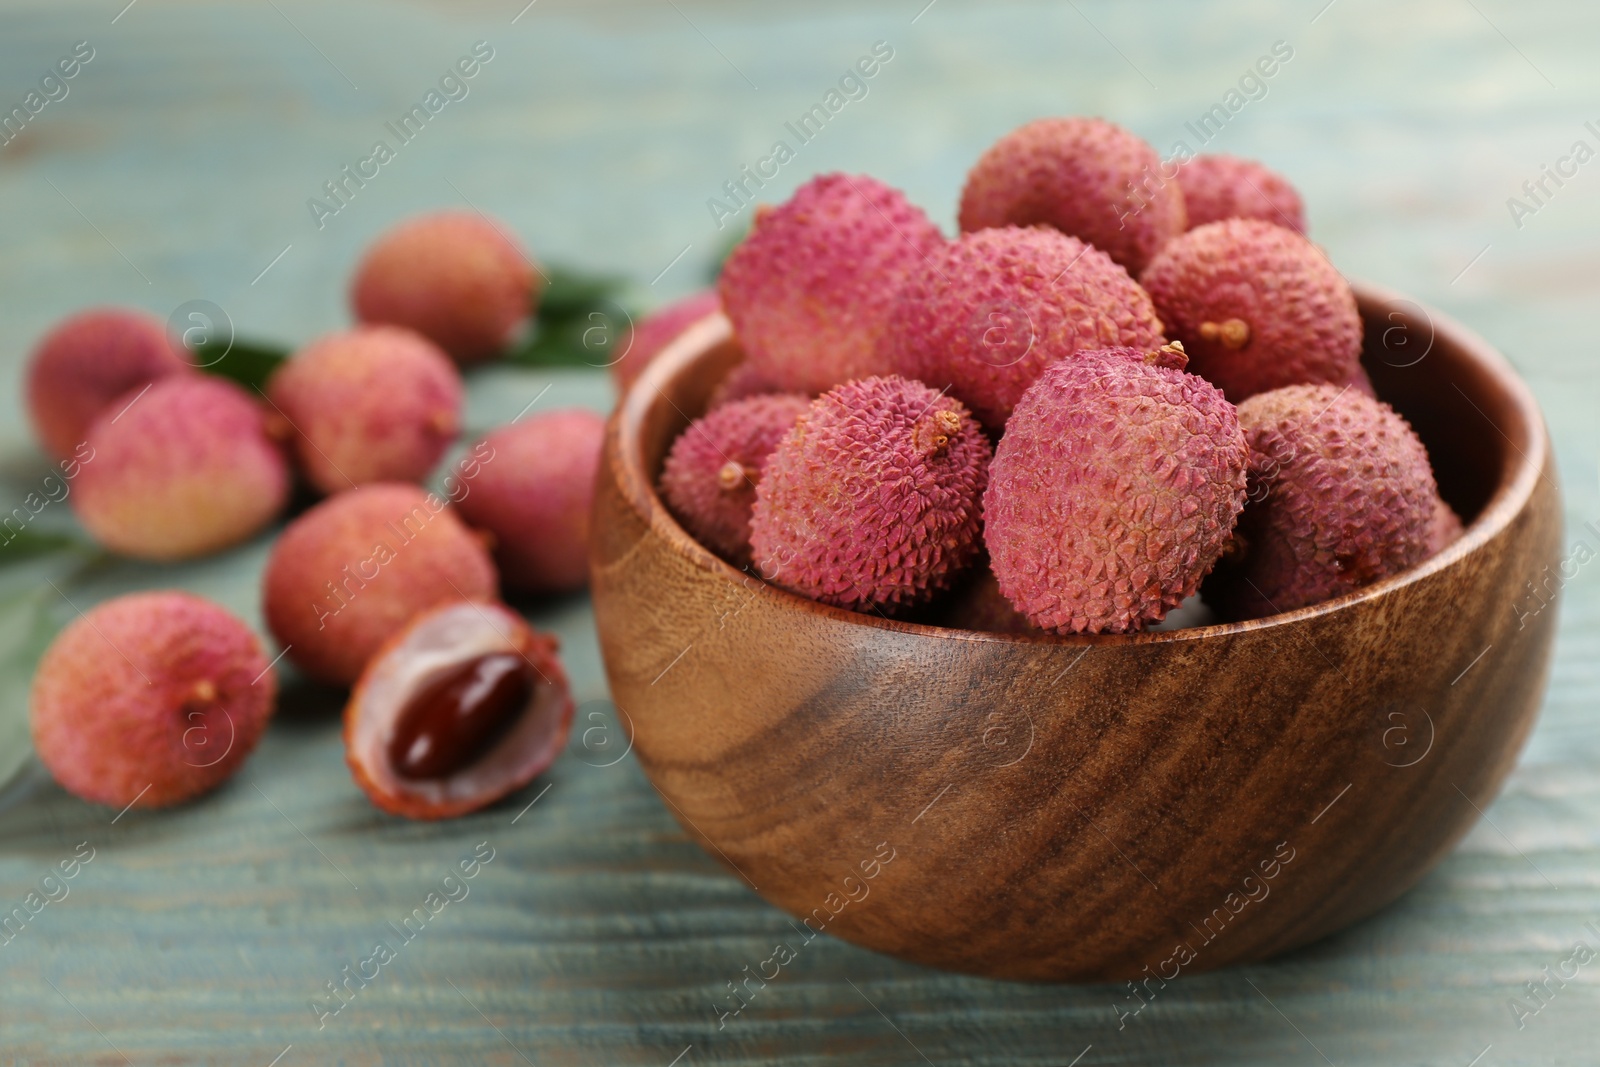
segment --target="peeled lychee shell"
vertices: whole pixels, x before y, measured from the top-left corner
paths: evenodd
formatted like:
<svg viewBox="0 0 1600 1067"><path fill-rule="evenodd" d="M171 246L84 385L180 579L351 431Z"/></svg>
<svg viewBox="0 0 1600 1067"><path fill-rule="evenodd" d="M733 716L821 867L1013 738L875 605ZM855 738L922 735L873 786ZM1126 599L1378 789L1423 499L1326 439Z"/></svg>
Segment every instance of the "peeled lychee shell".
<svg viewBox="0 0 1600 1067"><path fill-rule="evenodd" d="M948 391L967 405L990 430L1001 430L1019 398L1048 366L1079 351L1118 346L1151 349L1164 343L1161 325L1150 299L1125 271L1095 247L1051 229L1009 227L971 232L948 244L913 271L894 306L883 340L884 360L896 373Z"/></svg>
<svg viewBox="0 0 1600 1067"><path fill-rule="evenodd" d="M1169 337L1181 341L1190 358L1190 369L1218 385L1235 404L1254 394L1296 383L1347 383L1359 368L1362 326L1352 288L1313 243L1291 230L1258 219L1232 219L1203 225L1170 242L1150 264L1139 279L1153 301Z"/></svg>
<svg viewBox="0 0 1600 1067"><path fill-rule="evenodd" d="M274 710L278 682L259 640L242 622L216 604L180 591L131 594L97 605L60 632L41 660L32 682L30 721L35 752L60 785L81 798L112 807L158 807L182 802L216 787L233 774L249 757Z"/></svg>
<svg viewBox="0 0 1600 1067"><path fill-rule="evenodd" d="M488 532L505 587L529 593L557 593L577 591L587 585L590 510L605 428L604 418L587 409L562 409L528 416L491 432L473 448L480 468L474 477L464 479L456 507L467 524Z"/></svg>
<svg viewBox="0 0 1600 1067"><path fill-rule="evenodd" d="M945 242L939 231L902 193L869 177L828 174L810 180L780 207L758 209L751 233L733 251L720 273L719 294L750 366L781 390L814 395L848 380L888 372L877 345L894 299L905 278Z"/></svg>
<svg viewBox="0 0 1600 1067"><path fill-rule="evenodd" d="M738 566L750 561L750 520L760 476L773 450L810 405L808 397L796 394L751 396L719 407L689 425L674 442L665 461L658 486L669 508L696 541Z"/></svg>
<svg viewBox="0 0 1600 1067"><path fill-rule="evenodd" d="M691 325L721 310L720 297L715 289L704 289L655 311L617 339L610 369L620 391L626 391L659 352Z"/></svg>
<svg viewBox="0 0 1600 1067"><path fill-rule="evenodd" d="M1440 502L1426 450L1404 419L1383 403L1338 386L1302 384L1254 396L1238 407L1250 451L1250 497L1239 525L1243 556L1228 561L1206 585L1205 598L1227 618L1252 618L1321 603L1405 570L1425 559L1433 549L1436 510Z"/></svg>
<svg viewBox="0 0 1600 1067"><path fill-rule="evenodd" d="M1181 165L1177 180L1182 190L1190 229L1209 223L1231 218L1259 219L1302 233L1306 231L1302 199L1293 186L1283 177L1258 162L1223 154L1202 154Z"/></svg>
<svg viewBox="0 0 1600 1067"><path fill-rule="evenodd" d="M1092 118L1049 118L1033 121L1005 135L985 152L969 174L961 198L959 222L962 233L997 227L1045 224L1093 245L1136 274L1167 241L1186 230L1184 198L1176 182L1163 179L1162 162L1154 148L1132 133L1104 120Z"/></svg>
<svg viewBox="0 0 1600 1067"><path fill-rule="evenodd" d="M328 335L307 346L273 375L267 388L280 433L292 443L299 467L310 484L325 495L376 482L422 482L458 435L464 388L454 364L436 345L411 330L388 326L368 326Z"/></svg>
<svg viewBox="0 0 1600 1067"><path fill-rule="evenodd" d="M411 485L380 484L347 491L325 500L289 524L274 546L263 576L264 613L269 627L294 663L311 677L339 686L353 683L377 649L421 612L446 601L495 599L497 582L496 570L480 538L463 525L444 499Z"/></svg>
<svg viewBox="0 0 1600 1067"><path fill-rule="evenodd" d="M288 465L277 445L268 437L261 406L241 388L225 380L198 374L171 375L115 401L88 430L89 455L84 457L70 500L79 520L98 543L119 554L151 560L183 559L210 553L245 540L272 521L286 504L290 483Z"/></svg>
<svg viewBox="0 0 1600 1067"><path fill-rule="evenodd" d="M977 554L980 536L980 503L991 453L989 441L963 404L918 382L892 376L866 378L836 387L812 402L770 457L757 486L751 525L753 562L762 578L811 598L852 610L894 608L926 602Z"/></svg>
<svg viewBox="0 0 1600 1067"><path fill-rule="evenodd" d="M502 356L521 326L534 312L543 283L531 257L499 226L479 214L446 211L418 216L387 230L368 248L352 280L351 301L356 316L362 323L404 326L426 336L462 365L490 360Z"/></svg>
<svg viewBox="0 0 1600 1067"><path fill-rule="evenodd" d="M376 806L390 813L414 819L438 819L458 816L487 806L528 784L554 761L564 748L575 709L555 638L534 631L516 614L497 604L454 601L421 614L383 645L362 673L345 710L346 759L355 780ZM529 682L526 700L514 703L500 734L481 754L437 777L408 777L398 772L390 751L406 711L439 677L476 659L495 655L516 657L513 663Z"/></svg>
<svg viewBox="0 0 1600 1067"><path fill-rule="evenodd" d="M986 543L1001 593L1036 626L1061 634L1134 632L1160 620L1193 593L1227 547L1245 496L1247 451L1235 409L1213 385L1183 371L1183 355L1169 348L1150 353L1124 348L1084 354L1051 366L1022 398L997 448L984 503Z"/></svg>
<svg viewBox="0 0 1600 1067"><path fill-rule="evenodd" d="M75 314L57 324L39 343L29 362L25 387L29 412L37 436L46 451L59 459L71 456L85 441L88 427L111 402L162 377L193 369L158 319L142 312L116 308L101 308Z"/></svg>

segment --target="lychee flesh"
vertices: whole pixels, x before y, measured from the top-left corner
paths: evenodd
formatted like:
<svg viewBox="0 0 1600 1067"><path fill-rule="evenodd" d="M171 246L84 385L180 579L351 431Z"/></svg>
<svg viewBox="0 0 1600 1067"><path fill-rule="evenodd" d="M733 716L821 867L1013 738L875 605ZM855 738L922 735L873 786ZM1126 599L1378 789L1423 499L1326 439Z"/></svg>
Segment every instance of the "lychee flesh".
<svg viewBox="0 0 1600 1067"><path fill-rule="evenodd" d="M1201 154L1184 163L1179 170L1177 180L1182 190L1190 229L1209 223L1231 218L1247 218L1263 220L1303 234L1306 230L1303 202L1293 185L1280 175L1258 162L1223 154Z"/></svg>
<svg viewBox="0 0 1600 1067"><path fill-rule="evenodd" d="M750 523L757 485L771 453L810 405L809 398L797 394L757 395L720 406L692 423L675 440L664 463L658 486L669 508L694 539L737 566L750 562Z"/></svg>
<svg viewBox="0 0 1600 1067"><path fill-rule="evenodd" d="M356 488L329 498L291 522L275 544L263 574L263 608L269 628L295 664L313 678L339 686L353 683L377 649L421 612L446 601L495 599L497 586L496 570L481 540L463 524L444 499L412 485L382 484Z"/></svg>
<svg viewBox="0 0 1600 1067"><path fill-rule="evenodd" d="M543 280L529 254L500 226L478 214L444 211L414 217L386 231L369 247L357 268L351 286L351 304L359 322L407 327L427 337L462 365L500 357L536 307Z"/></svg>
<svg viewBox="0 0 1600 1067"><path fill-rule="evenodd" d="M1161 324L1151 300L1125 270L1085 242L1047 228L1004 227L968 233L945 246L912 274L895 303L883 341L884 359L897 374L952 392L993 432L1002 429L1015 404L1046 367L1079 351L1124 345L1147 350L1164 344Z"/></svg>
<svg viewBox="0 0 1600 1067"><path fill-rule="evenodd" d="M575 708L554 637L534 632L522 619L501 605L454 601L421 614L374 655L358 681L345 712L346 759L356 782L379 809L414 819L449 819L487 806L531 782L561 754L570 729ZM517 689L515 706L496 710L505 721L496 724L499 732L478 750L438 764L442 774L403 773L395 757L396 741L422 742L436 750L462 741L450 735L465 728L460 712L470 710L473 693L457 694L458 706L433 709L432 721L420 732L406 721L430 710L416 706L446 676L494 660L509 661L527 683Z"/></svg>
<svg viewBox="0 0 1600 1067"><path fill-rule="evenodd" d="M193 368L159 320L142 312L116 308L100 308L74 314L59 323L39 342L29 362L25 387L29 412L37 436L46 451L59 459L69 457L84 442L90 425L113 401L158 379Z"/></svg>
<svg viewBox="0 0 1600 1067"><path fill-rule="evenodd" d="M159 807L178 803L215 788L238 770L252 752L274 711L277 679L255 633L220 606L180 591L129 594L96 606L65 628L47 649L34 676L30 700L30 722L35 752L59 784L80 798L111 807Z"/></svg>
<svg viewBox="0 0 1600 1067"><path fill-rule="evenodd" d="M927 601L977 554L980 537L980 503L991 453L989 441L963 404L918 382L893 376L862 379L838 386L814 400L770 456L757 486L751 524L751 548L755 567L764 579L816 600L852 610L894 609Z"/></svg>
<svg viewBox="0 0 1600 1067"><path fill-rule="evenodd" d="M605 420L595 412L575 408L532 414L490 432L474 447L479 469L474 477L464 479L456 507L467 524L491 534L494 555L505 587L529 593L559 593L580 590L588 583L588 551L590 512L605 430Z"/></svg>
<svg viewBox="0 0 1600 1067"><path fill-rule="evenodd" d="M277 371L268 384L268 396L307 481L324 495L375 482L423 481L459 433L464 388L455 366L439 347L413 331L391 326L368 326L324 336L303 349Z"/></svg>
<svg viewBox="0 0 1600 1067"><path fill-rule="evenodd" d="M610 370L620 391L626 391L655 357L687 328L721 309L720 297L715 289L705 289L666 306L645 317L630 330L622 334L615 343Z"/></svg>
<svg viewBox="0 0 1600 1067"><path fill-rule="evenodd" d="M1252 395L1291 384L1348 382L1359 368L1362 326L1352 288L1315 245L1299 234L1271 223L1252 219L1229 219L1196 228L1169 243L1144 271L1140 278L1171 338L1181 341L1191 360L1191 370L1218 385L1235 404Z"/></svg>
<svg viewBox="0 0 1600 1067"><path fill-rule="evenodd" d="M869 177L828 174L810 180L780 207L758 210L752 231L727 259L718 282L721 299L750 365L780 390L816 394L848 380L888 372L877 346L895 296L907 276L945 243L938 229L898 191Z"/></svg>
<svg viewBox="0 0 1600 1067"><path fill-rule="evenodd" d="M1186 229L1185 204L1177 182L1164 179L1160 157L1148 143L1119 126L1096 118L1049 118L1033 121L1006 134L983 154L969 174L961 197L959 223L962 233L989 228L1044 224L1094 245L1131 272L1138 273L1164 244Z"/></svg>
<svg viewBox="0 0 1600 1067"><path fill-rule="evenodd" d="M268 436L261 406L238 386L221 379L195 373L168 376L113 403L87 431L88 454L83 460L70 502L80 521L95 540L118 554L153 560L181 559L207 554L245 540L268 524L285 506L290 486L288 464L277 445Z"/></svg>
<svg viewBox="0 0 1600 1067"><path fill-rule="evenodd" d="M1192 595L1228 545L1245 497L1247 450L1235 410L1214 386L1182 370L1183 355L1168 348L1150 354L1127 348L1086 353L1051 366L1025 394L998 445L984 502L985 540L1001 593L1036 626L1060 634L1130 632L1158 621Z"/></svg>
<svg viewBox="0 0 1600 1067"><path fill-rule="evenodd" d="M1227 618L1253 618L1316 604L1401 572L1422 561L1432 552L1438 493L1425 448L1405 420L1385 404L1339 386L1301 384L1258 395L1239 405L1239 418L1250 447L1250 499L1238 527L1244 554L1218 571L1206 588L1206 598Z"/></svg>

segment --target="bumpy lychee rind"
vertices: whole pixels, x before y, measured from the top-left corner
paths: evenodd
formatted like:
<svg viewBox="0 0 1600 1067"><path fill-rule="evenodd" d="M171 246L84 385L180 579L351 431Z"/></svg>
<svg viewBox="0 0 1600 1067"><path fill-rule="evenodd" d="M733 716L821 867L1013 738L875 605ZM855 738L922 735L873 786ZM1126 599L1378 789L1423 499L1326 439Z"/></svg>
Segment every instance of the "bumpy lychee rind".
<svg viewBox="0 0 1600 1067"><path fill-rule="evenodd" d="M141 312L116 308L100 308L76 314L57 324L38 344L28 366L26 386L28 409L36 434L46 451L59 459L71 456L85 441L88 427L112 401L157 379L192 368L157 318Z"/></svg>
<svg viewBox="0 0 1600 1067"><path fill-rule="evenodd" d="M1130 632L1159 621L1194 592L1228 545L1245 497L1247 452L1235 409L1214 386L1179 369L1182 362L1125 348L1084 354L1050 367L1022 398L998 446L985 499L985 540L1002 594L1037 627L1062 634Z"/></svg>
<svg viewBox="0 0 1600 1067"><path fill-rule="evenodd" d="M1303 234L1306 230L1303 202L1298 192L1285 178L1258 162L1223 154L1202 154L1181 165L1177 180L1183 192L1190 229L1227 218L1253 218L1273 223Z"/></svg>
<svg viewBox="0 0 1600 1067"><path fill-rule="evenodd" d="M1436 502L1430 525L1428 555L1432 556L1452 544L1464 534L1465 530L1463 522L1454 510L1440 497Z"/></svg>
<svg viewBox="0 0 1600 1067"><path fill-rule="evenodd" d="M1235 404L1254 394L1292 384L1348 382L1359 368L1362 328L1352 288L1314 244L1291 230L1256 219L1230 219L1199 227L1170 242L1148 266L1139 279L1155 305L1169 337L1181 341L1191 360L1191 370L1218 385Z"/></svg>
<svg viewBox="0 0 1600 1067"><path fill-rule="evenodd" d="M360 485L399 481L422 482L458 435L464 390L456 367L439 347L411 330L388 326L369 326L327 335L307 346L273 375L267 391L305 478L321 493L330 494Z"/></svg>
<svg viewBox="0 0 1600 1067"><path fill-rule="evenodd" d="M902 193L869 177L828 174L810 180L780 207L758 211L752 231L730 255L720 275L719 293L750 366L781 390L817 394L841 382L887 372L877 347L895 296L907 275L945 242L939 231Z"/></svg>
<svg viewBox="0 0 1600 1067"><path fill-rule="evenodd" d="M708 411L732 402L755 396L780 394L788 392L792 395L804 395L810 398L816 394L788 391L768 379L762 370L743 361L734 366L714 388L708 398L706 407Z"/></svg>
<svg viewBox="0 0 1600 1067"><path fill-rule="evenodd" d="M353 684L375 651L421 611L450 600L493 601L497 586L496 570L480 539L463 525L444 499L412 485L382 484L356 488L329 498L291 522L274 546L263 575L263 605L268 626L294 663L315 679L338 685Z"/></svg>
<svg viewBox="0 0 1600 1067"><path fill-rule="evenodd" d="M489 433L473 448L479 469L474 477L464 479L456 507L467 524L490 533L502 581L507 588L529 593L558 593L575 591L587 585L590 508L604 435L605 420L595 412L574 408L529 415Z"/></svg>
<svg viewBox="0 0 1600 1067"><path fill-rule="evenodd" d="M543 281L528 253L500 227L478 214L446 211L419 216L389 229L367 250L352 279L351 304L358 319L364 323L401 325L422 334L463 364L482 362L502 356L521 324L534 313Z"/></svg>
<svg viewBox="0 0 1600 1067"><path fill-rule="evenodd" d="M883 359L896 373L951 392L991 430L1001 430L1016 403L1046 367L1081 350L1120 346L1150 349L1163 344L1161 323L1149 298L1123 268L1083 241L1047 228L1006 227L969 233L943 247L912 273L895 304L883 340Z"/></svg>
<svg viewBox="0 0 1600 1067"><path fill-rule="evenodd" d="M100 604L69 625L48 648L35 673L30 700L30 722L35 751L59 784L81 798L112 807L157 807L179 803L210 790L231 776L251 754L274 709L278 682L259 640L244 624L218 605L180 591L136 593Z"/></svg>
<svg viewBox="0 0 1600 1067"><path fill-rule="evenodd" d="M80 521L96 541L118 554L153 560L172 560L204 555L243 541L269 523L285 506L290 486L288 465L278 446L268 438L261 406L239 387L221 379L195 373L167 376L114 402L91 426L86 437L90 454L84 457L70 500Z"/></svg>
<svg viewBox="0 0 1600 1067"><path fill-rule="evenodd" d="M721 302L716 289L702 290L651 313L616 339L610 369L619 391L626 391L650 362L672 341L688 327L720 310Z"/></svg>
<svg viewBox="0 0 1600 1067"><path fill-rule="evenodd" d="M1227 618L1252 618L1312 605L1353 591L1418 564L1432 552L1438 493L1426 450L1409 425L1387 405L1336 385L1286 387L1249 398L1238 409L1250 450L1250 499L1239 524L1243 556L1226 564L1206 586L1205 598Z"/></svg>
<svg viewBox="0 0 1600 1067"><path fill-rule="evenodd" d="M1136 274L1167 241L1185 231L1186 217L1183 195L1175 181L1164 179L1160 157L1151 146L1127 130L1098 118L1052 118L1036 120L1008 133L986 151L969 173L961 198L959 221L962 232L1012 225L1029 226L1043 223L1095 246Z"/></svg>
<svg viewBox="0 0 1600 1067"><path fill-rule="evenodd" d="M667 505L692 536L707 548L738 566L750 562L750 520L760 476L773 450L809 407L809 398L798 394L757 395L720 406L689 425L674 442L665 461L658 486Z"/></svg>
<svg viewBox="0 0 1600 1067"><path fill-rule="evenodd" d="M980 544L980 503L991 453L989 441L963 404L918 382L890 376L868 378L839 385L812 402L770 457L757 486L751 525L752 561L763 578L808 597L848 609L890 609L925 602L975 556Z"/></svg>

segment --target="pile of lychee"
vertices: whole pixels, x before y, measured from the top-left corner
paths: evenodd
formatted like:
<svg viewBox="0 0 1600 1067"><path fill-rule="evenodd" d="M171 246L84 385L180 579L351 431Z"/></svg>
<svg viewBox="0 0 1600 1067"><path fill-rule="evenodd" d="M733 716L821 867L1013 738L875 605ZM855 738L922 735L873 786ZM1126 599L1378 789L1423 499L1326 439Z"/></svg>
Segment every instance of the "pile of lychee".
<svg viewBox="0 0 1600 1067"><path fill-rule="evenodd" d="M601 416L579 409L529 413L473 442L433 493L422 487L462 432L463 368L496 358L528 330L541 293L541 271L501 227L478 215L440 213L414 218L382 235L361 260L350 289L357 325L307 343L255 390L221 376L158 320L135 310L96 309L71 316L42 339L28 369L27 401L40 444L59 460L76 516L99 545L120 555L163 562L209 554L255 537L291 507L299 511L272 547L263 578L263 614L284 655L315 681L353 689L345 714L346 753L354 777L380 808L429 819L476 809L527 783L553 760L564 744L574 707L554 642L500 604L501 593L556 594L587 584L588 511L603 429ZM217 785L242 764L261 736L276 702L275 662L248 627L219 606L180 591L128 595L91 609L61 633L37 669L29 712L37 754L60 783L82 797L112 806L177 803Z"/></svg>
<svg viewBox="0 0 1600 1067"><path fill-rule="evenodd" d="M1352 288L1305 233L1302 200L1288 181L1258 163L1217 155L1184 159L1175 176L1146 142L1102 119L1037 120L1004 136L971 169L959 205L960 236L951 241L900 192L868 177L827 174L807 182L783 205L757 208L752 230L727 260L716 292L745 356L671 447L658 481L662 498L688 533L722 558L790 591L837 607L966 628L1065 635L1140 632L1197 594L1216 616L1239 621L1314 605L1414 567L1461 534L1461 522L1440 496L1426 449L1406 421L1376 395L1360 361L1364 331Z"/></svg>

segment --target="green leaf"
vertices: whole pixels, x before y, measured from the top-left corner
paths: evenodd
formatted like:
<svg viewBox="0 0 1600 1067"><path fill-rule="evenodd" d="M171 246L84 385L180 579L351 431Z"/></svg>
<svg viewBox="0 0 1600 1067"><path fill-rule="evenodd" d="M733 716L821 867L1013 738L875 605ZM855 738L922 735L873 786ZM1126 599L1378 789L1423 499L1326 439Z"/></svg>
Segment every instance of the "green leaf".
<svg viewBox="0 0 1600 1067"><path fill-rule="evenodd" d="M91 553L98 551L93 544L69 533L53 531L41 531L29 528L13 532L9 538L0 538L0 566L29 561L38 557L69 550Z"/></svg>
<svg viewBox="0 0 1600 1067"><path fill-rule="evenodd" d="M553 367L560 366L602 368L609 365L611 349L620 335L630 329L636 314L629 281L612 275L594 275L554 266L548 272L549 280L541 297L538 312L529 338L506 355L509 362L519 365Z"/></svg>
<svg viewBox="0 0 1600 1067"><path fill-rule="evenodd" d="M289 358L291 350L271 343L244 341L235 339L230 342L220 339L199 342L190 346L195 365L204 372L228 379L247 387L263 388L274 371Z"/></svg>

